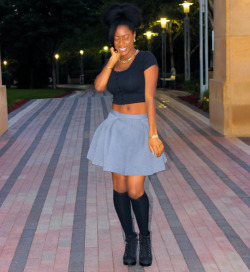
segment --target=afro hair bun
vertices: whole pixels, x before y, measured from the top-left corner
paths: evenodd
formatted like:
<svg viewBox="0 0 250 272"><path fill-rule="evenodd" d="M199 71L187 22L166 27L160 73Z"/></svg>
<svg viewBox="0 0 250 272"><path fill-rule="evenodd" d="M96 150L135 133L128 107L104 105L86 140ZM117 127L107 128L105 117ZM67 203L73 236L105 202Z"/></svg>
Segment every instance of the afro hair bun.
<svg viewBox="0 0 250 272"><path fill-rule="evenodd" d="M133 5L128 3L115 3L104 13L103 20L104 24L110 28L113 23L119 23L119 21L128 21L133 24L135 28L136 28L140 27L142 19L141 18L141 14L140 9Z"/></svg>

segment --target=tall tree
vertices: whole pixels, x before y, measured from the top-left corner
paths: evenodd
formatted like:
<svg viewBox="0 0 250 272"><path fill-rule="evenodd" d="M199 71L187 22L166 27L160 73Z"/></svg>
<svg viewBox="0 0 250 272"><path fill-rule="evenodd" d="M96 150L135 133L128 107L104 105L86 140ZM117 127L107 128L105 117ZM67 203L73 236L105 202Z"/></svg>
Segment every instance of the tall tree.
<svg viewBox="0 0 250 272"><path fill-rule="evenodd" d="M11 16L11 23L6 44L10 45L6 53L14 60L16 60L16 75L20 85L27 85L25 78L29 77L29 87L32 88L36 82L38 78L41 78L41 73L43 73L44 80L49 75L41 70L41 65L46 67L46 62L51 61L53 71L55 71L54 62L54 54L59 48L63 40L71 35L75 28L84 28L88 27L88 23L95 20L95 9L100 1L79 0L6 0L12 8L12 13L8 16L4 22L6 28L6 23ZM54 76L54 86L56 81ZM29 75L27 75L27 70Z"/></svg>

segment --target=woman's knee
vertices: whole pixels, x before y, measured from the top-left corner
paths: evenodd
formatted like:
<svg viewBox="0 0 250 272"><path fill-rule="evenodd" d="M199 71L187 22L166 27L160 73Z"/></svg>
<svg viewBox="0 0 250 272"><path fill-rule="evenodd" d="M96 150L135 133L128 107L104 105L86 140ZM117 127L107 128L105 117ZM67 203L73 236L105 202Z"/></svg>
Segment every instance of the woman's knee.
<svg viewBox="0 0 250 272"><path fill-rule="evenodd" d="M143 176L128 176L127 179L128 189L128 193L129 197L133 199L137 199L143 195L144 193L144 183L145 177Z"/></svg>
<svg viewBox="0 0 250 272"><path fill-rule="evenodd" d="M129 197L133 199L137 199L143 195L144 193L144 189L142 188L138 189L132 188L134 189L129 189L128 192Z"/></svg>
<svg viewBox="0 0 250 272"><path fill-rule="evenodd" d="M117 173L112 173L113 187L113 189L117 192L122 193L127 192L127 187L126 176L121 175Z"/></svg>

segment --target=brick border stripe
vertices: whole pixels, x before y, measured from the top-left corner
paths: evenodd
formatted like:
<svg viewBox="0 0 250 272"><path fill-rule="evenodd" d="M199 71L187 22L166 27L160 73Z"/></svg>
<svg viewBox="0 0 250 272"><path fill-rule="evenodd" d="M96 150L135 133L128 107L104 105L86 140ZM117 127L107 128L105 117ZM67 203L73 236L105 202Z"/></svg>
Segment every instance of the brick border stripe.
<svg viewBox="0 0 250 272"><path fill-rule="evenodd" d="M5 153L12 145L16 140L18 137L27 127L37 116L39 114L46 109L51 102L53 100L50 100L47 102L38 110L21 126L9 140L6 144L6 145L3 146L0 151L0 157L2 157Z"/></svg>
<svg viewBox="0 0 250 272"><path fill-rule="evenodd" d="M201 272L205 270L199 258L182 225L171 203L156 174L155 174L148 177L154 189L156 195L163 211L173 233L181 251L187 265L190 271L197 271Z"/></svg>
<svg viewBox="0 0 250 272"><path fill-rule="evenodd" d="M250 251L246 245L234 230L221 213L216 206L211 200L189 172L160 134L159 135L164 145L165 149L168 154L171 154L171 158L174 164L178 166L178 169L184 178L203 205L207 210L215 222L225 235L234 248L247 266L250 269Z"/></svg>
<svg viewBox="0 0 250 272"><path fill-rule="evenodd" d="M101 97L101 100L103 112L104 119L107 118L108 114L108 112L107 107L105 102L104 97Z"/></svg>
<svg viewBox="0 0 250 272"><path fill-rule="evenodd" d="M248 195L237 185L234 183L232 179L231 179L213 162L194 144L171 122L169 118L168 118L157 109L157 113L171 128L192 150L194 152L195 152L198 157L202 159L202 160L224 183L249 207L250 207L250 199Z"/></svg>
<svg viewBox="0 0 250 272"><path fill-rule="evenodd" d="M74 100L73 104L64 123L64 125L62 129L56 146L50 161L47 168L45 175L39 189L31 210L28 217L21 236L16 250L9 269L9 272L20 272L24 271L27 260L30 250L34 235L36 231L40 216L48 193L54 174L65 140L66 136L70 123L78 102L78 100ZM48 126L48 125L55 116L55 114L63 104L64 99L57 108L53 112L50 116L50 120L46 122L43 126L42 134ZM43 137L39 135L39 140ZM31 151L34 152L34 146Z"/></svg>
<svg viewBox="0 0 250 272"><path fill-rule="evenodd" d="M90 120L91 114L90 116L91 106L91 98L88 98L87 106L85 116L85 122L83 132L84 137L83 139L81 157L79 175L76 199L74 215L72 235L70 255L69 264L69 272L83 272L84 270L85 241L86 219L86 211L87 189L88 167L88 161L87 157L86 157L89 145Z"/></svg>
<svg viewBox="0 0 250 272"><path fill-rule="evenodd" d="M32 155L34 151L38 145L41 139L47 128L53 119L58 110L61 108L65 101L66 100L62 100L52 113L50 115L46 122L45 122L41 128L30 146L23 156L21 160L20 160L15 168L12 172L9 177L0 191L0 208L14 185L16 181L23 169L23 168Z"/></svg>
<svg viewBox="0 0 250 272"><path fill-rule="evenodd" d="M8 114L8 120L12 119L14 116L24 109L30 105L37 100L35 99L33 99L27 102L23 105L15 110Z"/></svg>
<svg viewBox="0 0 250 272"><path fill-rule="evenodd" d="M181 113L168 104L164 102L163 102L158 98L156 98L157 101L165 105L173 112L178 116L185 121L193 128L202 135L210 142L219 149L225 154L229 157L248 172L250 172L250 166L234 154L229 150L219 143L215 141L214 140L210 135L203 130L193 122ZM218 135L220 134L216 132Z"/></svg>

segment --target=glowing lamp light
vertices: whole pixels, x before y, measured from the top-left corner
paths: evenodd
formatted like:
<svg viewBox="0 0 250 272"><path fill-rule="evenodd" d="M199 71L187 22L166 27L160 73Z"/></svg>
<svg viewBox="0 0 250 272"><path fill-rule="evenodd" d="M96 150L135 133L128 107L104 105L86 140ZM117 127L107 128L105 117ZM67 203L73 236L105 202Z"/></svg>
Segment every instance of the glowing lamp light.
<svg viewBox="0 0 250 272"><path fill-rule="evenodd" d="M54 56L57 61L59 58L59 54L55 54L55 56Z"/></svg>
<svg viewBox="0 0 250 272"><path fill-rule="evenodd" d="M147 31L147 32L143 34L147 36L147 39L151 39L151 38L153 34L151 31Z"/></svg>
<svg viewBox="0 0 250 272"><path fill-rule="evenodd" d="M83 55L84 54L84 50L80 50L80 54Z"/></svg>
<svg viewBox="0 0 250 272"><path fill-rule="evenodd" d="M164 28L166 28L166 23L170 21L171 20L169 20L166 18L162 18L156 22L160 22L161 23L161 27Z"/></svg>
<svg viewBox="0 0 250 272"><path fill-rule="evenodd" d="M4 61L3 62L4 66L7 66L8 62L6 60Z"/></svg>
<svg viewBox="0 0 250 272"><path fill-rule="evenodd" d="M152 35L153 36L157 36L158 34L159 33L154 33L150 31L148 31L142 35L146 35L148 40L151 40Z"/></svg>
<svg viewBox="0 0 250 272"><path fill-rule="evenodd" d="M109 48L107 47L109 46L104 46L103 48L105 52L107 52Z"/></svg>
<svg viewBox="0 0 250 272"><path fill-rule="evenodd" d="M189 13L190 11L190 6L194 4L187 1L184 1L184 3L178 5L182 5L184 9L184 13Z"/></svg>

